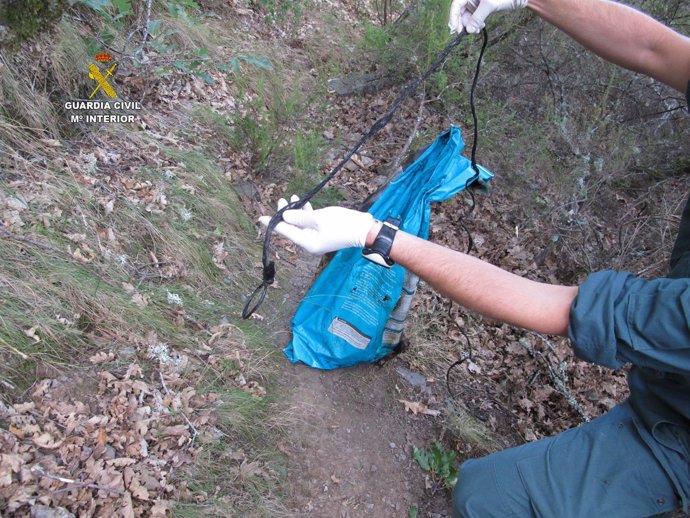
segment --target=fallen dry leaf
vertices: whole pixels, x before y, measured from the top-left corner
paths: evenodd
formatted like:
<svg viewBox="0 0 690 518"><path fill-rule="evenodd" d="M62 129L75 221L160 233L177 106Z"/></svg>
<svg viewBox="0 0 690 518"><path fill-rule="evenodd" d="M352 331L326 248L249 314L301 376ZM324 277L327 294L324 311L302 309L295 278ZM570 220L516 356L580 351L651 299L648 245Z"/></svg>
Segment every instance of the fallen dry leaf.
<svg viewBox="0 0 690 518"><path fill-rule="evenodd" d="M90 357L89 360L92 364L97 364L103 363L114 360L115 356L112 352L107 352L101 351Z"/></svg>
<svg viewBox="0 0 690 518"><path fill-rule="evenodd" d="M475 363L470 360L469 359L467 366L468 371L474 374L478 374L481 373L481 367Z"/></svg>
<svg viewBox="0 0 690 518"><path fill-rule="evenodd" d="M55 439L52 434L45 432L36 437L33 437L32 440L35 445L41 448L50 449L55 449L61 446L63 442L63 439Z"/></svg>
<svg viewBox="0 0 690 518"><path fill-rule="evenodd" d="M17 454L0 454L0 487L6 487L12 484L13 480L13 473L19 473L23 464L25 462L22 456Z"/></svg>
<svg viewBox="0 0 690 518"><path fill-rule="evenodd" d="M130 300L136 305L140 307L144 307L148 306L149 302L148 296L144 296L137 292L135 292L132 296Z"/></svg>
<svg viewBox="0 0 690 518"><path fill-rule="evenodd" d="M425 415L429 415L435 417L440 415L441 411L429 409L427 405L423 403L419 402L414 402L402 399L398 401L403 403L406 411L410 412L415 415L421 414Z"/></svg>
<svg viewBox="0 0 690 518"><path fill-rule="evenodd" d="M31 338L37 343L41 341L41 339L37 332L37 327L34 326L29 329L25 330L24 329L24 333L27 337Z"/></svg>
<svg viewBox="0 0 690 518"><path fill-rule="evenodd" d="M105 427L101 426L99 430L97 435L96 444L101 447L105 447L107 443L107 433Z"/></svg>

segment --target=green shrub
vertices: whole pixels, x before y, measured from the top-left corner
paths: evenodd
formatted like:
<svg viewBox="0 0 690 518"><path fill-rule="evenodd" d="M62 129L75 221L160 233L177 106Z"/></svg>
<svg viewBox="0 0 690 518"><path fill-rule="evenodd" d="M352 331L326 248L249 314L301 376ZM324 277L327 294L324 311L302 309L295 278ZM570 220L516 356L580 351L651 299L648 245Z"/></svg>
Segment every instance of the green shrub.
<svg viewBox="0 0 690 518"><path fill-rule="evenodd" d="M40 0L9 0L0 7L0 26L6 27L4 31L0 32L0 47L11 46L31 38L53 26L55 22L59 20L68 5L67 0L53 0L48 2Z"/></svg>
<svg viewBox="0 0 690 518"><path fill-rule="evenodd" d="M415 459L423 470L429 472L433 479L448 489L452 489L455 485L457 481L457 454L453 451L448 451L437 441L427 450L413 447L413 459Z"/></svg>

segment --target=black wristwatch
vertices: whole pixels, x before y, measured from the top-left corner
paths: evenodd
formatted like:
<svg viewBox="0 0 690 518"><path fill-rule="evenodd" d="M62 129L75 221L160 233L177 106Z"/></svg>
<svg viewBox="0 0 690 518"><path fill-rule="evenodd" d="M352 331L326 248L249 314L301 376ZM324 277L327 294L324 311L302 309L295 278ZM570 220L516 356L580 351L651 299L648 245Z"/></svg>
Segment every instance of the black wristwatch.
<svg viewBox="0 0 690 518"><path fill-rule="evenodd" d="M362 250L362 253L365 258L375 263L388 268L392 267L395 263L390 257L393 241L400 225L400 219L388 217L384 222L374 242L371 247L367 247Z"/></svg>

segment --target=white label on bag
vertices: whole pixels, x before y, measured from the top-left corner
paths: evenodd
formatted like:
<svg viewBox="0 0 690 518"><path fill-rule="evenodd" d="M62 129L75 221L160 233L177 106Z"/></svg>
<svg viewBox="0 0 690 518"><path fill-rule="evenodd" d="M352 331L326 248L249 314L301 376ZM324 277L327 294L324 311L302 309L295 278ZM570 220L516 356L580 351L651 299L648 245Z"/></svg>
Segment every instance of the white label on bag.
<svg viewBox="0 0 690 518"><path fill-rule="evenodd" d="M361 350L366 349L371 339L371 338L363 334L353 326L347 322L341 319L336 317L331 323L328 329L332 334L341 338L354 347Z"/></svg>

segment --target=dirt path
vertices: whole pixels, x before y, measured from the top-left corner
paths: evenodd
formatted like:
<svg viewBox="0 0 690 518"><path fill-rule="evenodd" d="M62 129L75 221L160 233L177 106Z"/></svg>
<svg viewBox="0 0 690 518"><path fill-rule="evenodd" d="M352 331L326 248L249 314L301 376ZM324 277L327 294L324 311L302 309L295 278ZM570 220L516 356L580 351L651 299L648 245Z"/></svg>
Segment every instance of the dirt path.
<svg viewBox="0 0 690 518"><path fill-rule="evenodd" d="M432 496L425 488L425 475L411 455L413 446L426 446L438 436L438 427L432 417L408 414L398 400L414 398L414 389L395 370L405 362L396 357L382 366L366 365L331 371L320 371L301 364L293 365L286 360L282 383L292 423L284 449L288 457L288 506L295 516L338 517L370 516L380 518L408 517L412 506L417 508L419 517L446 517L449 506L449 495L441 490ZM317 261L301 256L286 297L285 327L289 332L289 319L310 284ZM285 330L276 333L277 343L281 348L287 342Z"/></svg>

